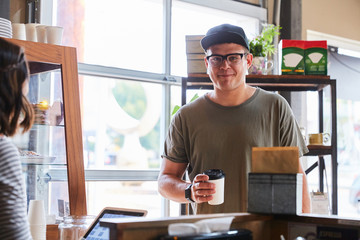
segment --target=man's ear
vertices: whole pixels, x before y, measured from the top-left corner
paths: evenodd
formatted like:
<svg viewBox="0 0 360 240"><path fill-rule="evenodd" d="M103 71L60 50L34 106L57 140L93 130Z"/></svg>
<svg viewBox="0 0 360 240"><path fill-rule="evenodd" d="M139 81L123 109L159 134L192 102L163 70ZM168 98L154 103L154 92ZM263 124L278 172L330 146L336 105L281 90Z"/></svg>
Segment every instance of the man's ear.
<svg viewBox="0 0 360 240"><path fill-rule="evenodd" d="M253 56L251 53L248 53L246 56L247 66L248 70L252 64Z"/></svg>
<svg viewBox="0 0 360 240"><path fill-rule="evenodd" d="M209 74L208 62L206 56L204 58L204 62L207 70L207 74Z"/></svg>

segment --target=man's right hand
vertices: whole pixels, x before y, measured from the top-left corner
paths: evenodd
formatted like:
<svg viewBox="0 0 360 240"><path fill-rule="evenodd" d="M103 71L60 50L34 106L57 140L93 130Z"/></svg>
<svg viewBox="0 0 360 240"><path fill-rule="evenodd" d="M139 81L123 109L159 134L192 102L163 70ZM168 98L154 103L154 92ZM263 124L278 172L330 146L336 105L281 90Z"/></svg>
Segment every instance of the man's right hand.
<svg viewBox="0 0 360 240"><path fill-rule="evenodd" d="M171 200L178 202L184 203L188 203L188 201L185 197L185 189L189 186L189 182L183 181L183 176L185 173L187 167L187 163L176 163L165 158L164 157L160 170L158 178L158 189L160 194L164 197ZM193 201L198 203L207 202L213 199L212 193L213 195L215 192L215 184L208 182L209 178L206 174L199 174L195 176L192 182L191 193L191 198Z"/></svg>
<svg viewBox="0 0 360 240"><path fill-rule="evenodd" d="M197 175L196 175L192 183L191 194L192 192L192 200L196 202L197 203L207 202L213 199L212 193L213 195L215 192L215 184L213 183L208 182L209 178L207 175L203 174L199 174Z"/></svg>

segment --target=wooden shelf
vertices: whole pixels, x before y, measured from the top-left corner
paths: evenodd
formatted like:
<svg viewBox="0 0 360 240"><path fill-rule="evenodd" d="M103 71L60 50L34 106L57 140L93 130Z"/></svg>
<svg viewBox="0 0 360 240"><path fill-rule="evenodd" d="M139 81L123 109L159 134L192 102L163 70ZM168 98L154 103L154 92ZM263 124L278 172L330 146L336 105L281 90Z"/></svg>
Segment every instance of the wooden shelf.
<svg viewBox="0 0 360 240"><path fill-rule="evenodd" d="M30 73L32 74L36 74L51 71L56 70L60 70L61 66L62 65L57 64L47 63L37 62L32 61L28 63L30 64L29 65Z"/></svg>
<svg viewBox="0 0 360 240"><path fill-rule="evenodd" d="M305 154L307 156L312 156L327 155L331 155L332 153L332 146L322 145L308 145L309 153Z"/></svg>
<svg viewBox="0 0 360 240"><path fill-rule="evenodd" d="M304 78L309 79L318 79L325 80L330 79L330 76L326 75L246 75L246 78L249 79L265 79L263 80L270 79L293 79L304 80ZM205 78L209 78L209 75L207 74L190 74L189 73L188 78L198 79Z"/></svg>
<svg viewBox="0 0 360 240"><path fill-rule="evenodd" d="M251 75L246 75L246 81L249 85L254 86L260 87L266 90L273 91L320 91L325 87L331 84L333 80L330 79L330 76L314 75ZM213 88L211 80L207 74L197 74L197 76L191 75L187 78L187 89L196 89L200 88L207 89L211 89Z"/></svg>
<svg viewBox="0 0 360 240"><path fill-rule="evenodd" d="M323 191L324 181L323 183L325 166L323 156L326 155L331 155L332 197L332 213L337 214L338 205L337 188L337 125L336 102L336 80L330 78L330 76L318 75L247 75L246 80L247 84L261 88L270 91L318 91L319 107L319 132L323 132L324 111L323 92L325 87L330 87L331 100L330 104L331 110L331 146L326 146L312 145L308 146L309 152L306 156L319 156L319 163L315 164L306 170L306 174L310 172L315 168L318 167L319 171L319 185L320 191ZM189 89L213 89L213 85L208 75L206 74L192 74L182 79L182 105L186 104L186 91Z"/></svg>

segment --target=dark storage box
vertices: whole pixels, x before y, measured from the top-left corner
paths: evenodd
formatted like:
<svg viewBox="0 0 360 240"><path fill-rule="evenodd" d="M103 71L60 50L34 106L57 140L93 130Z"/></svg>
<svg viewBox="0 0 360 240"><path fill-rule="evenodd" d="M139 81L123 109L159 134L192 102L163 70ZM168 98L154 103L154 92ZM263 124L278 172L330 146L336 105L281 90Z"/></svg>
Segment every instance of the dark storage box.
<svg viewBox="0 0 360 240"><path fill-rule="evenodd" d="M249 173L248 200L248 212L258 213L279 214L298 214L302 212L302 174L278 174L256 173Z"/></svg>

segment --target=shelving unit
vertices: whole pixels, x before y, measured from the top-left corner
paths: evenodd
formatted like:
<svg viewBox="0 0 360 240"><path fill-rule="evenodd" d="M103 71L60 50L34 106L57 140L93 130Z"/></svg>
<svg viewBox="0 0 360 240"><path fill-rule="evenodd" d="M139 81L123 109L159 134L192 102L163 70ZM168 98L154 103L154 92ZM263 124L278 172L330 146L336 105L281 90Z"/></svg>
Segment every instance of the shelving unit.
<svg viewBox="0 0 360 240"><path fill-rule="evenodd" d="M246 81L249 85L259 87L265 90L272 91L318 91L319 107L319 132L324 132L324 111L323 92L325 87L330 87L331 95L331 146L308 145L309 152L305 156L318 156L319 160L305 171L307 174L315 168L318 167L319 171L319 190L323 193L324 185L324 172L325 170L324 155L331 155L332 184L331 203L332 214L337 214L338 210L337 168L337 122L336 99L336 80L332 79L328 76L306 75L247 75ZM212 83L207 74L197 74L182 79L182 105L186 104L186 91L189 89L213 89Z"/></svg>
<svg viewBox="0 0 360 240"><path fill-rule="evenodd" d="M19 139L25 143L19 149L32 151L33 146L40 150L45 149L44 152L53 146L53 150L48 150L49 156L40 156L36 162L32 162L30 158L24 156L23 163L23 167L29 195L36 193L33 197L39 197L44 200L47 206L56 205L58 202L50 202L51 198L57 191L56 185L52 187L52 192L48 185L54 181L54 176L47 174L47 171L52 170L58 171L63 177L59 182L67 182L67 186L70 215L87 215L86 202L85 179L83 157L82 130L81 121L79 87L76 50L75 48L56 45L17 40L13 39L5 39L24 48L25 55L29 63L31 75L37 77L39 74L39 79L35 86L30 86L30 90L36 98L46 98L53 99L49 96L55 96L54 92L61 90L59 96L59 101L63 108L62 120L61 123L50 124L46 122L34 124L33 128L29 131L28 135L20 135ZM52 154L56 155L59 149L60 153L54 164ZM55 196L63 199L68 196L57 195ZM42 84L47 86L42 90ZM52 136L50 139L43 136ZM40 173L45 169L45 174ZM58 84L54 84L55 78ZM36 195L40 190L41 194ZM43 78L41 74L45 75Z"/></svg>

